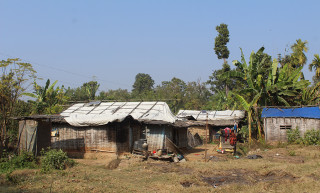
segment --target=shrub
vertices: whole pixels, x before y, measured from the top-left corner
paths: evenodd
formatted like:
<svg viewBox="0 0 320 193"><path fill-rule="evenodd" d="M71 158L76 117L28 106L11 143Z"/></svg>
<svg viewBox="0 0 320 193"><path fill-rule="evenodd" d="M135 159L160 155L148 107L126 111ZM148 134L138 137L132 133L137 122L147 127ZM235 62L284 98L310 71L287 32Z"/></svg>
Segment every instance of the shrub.
<svg viewBox="0 0 320 193"><path fill-rule="evenodd" d="M287 133L288 143L300 144L309 145L320 145L320 130L311 129L306 131L303 137L300 136L300 133L298 128L295 129L286 131L288 132Z"/></svg>
<svg viewBox="0 0 320 193"><path fill-rule="evenodd" d="M23 152L19 155L14 155L11 157L2 158L0 161L0 173L12 172L12 171L16 169L31 168L35 168L37 167L36 160L35 156L30 152Z"/></svg>
<svg viewBox="0 0 320 193"><path fill-rule="evenodd" d="M238 133L240 135L241 135L242 140L243 139L247 139L249 135L249 131L247 126L242 126Z"/></svg>
<svg viewBox="0 0 320 193"><path fill-rule="evenodd" d="M315 145L320 144L320 131L318 130L312 129L307 131L306 131L304 135L303 143L306 145Z"/></svg>
<svg viewBox="0 0 320 193"><path fill-rule="evenodd" d="M291 129L287 130L287 135L288 143L300 144L303 141L300 135L300 130L299 132L298 126L296 129L292 129L291 131Z"/></svg>
<svg viewBox="0 0 320 193"><path fill-rule="evenodd" d="M53 149L49 149L49 150L45 152L43 149L41 152L43 157L41 160L41 168L42 172L48 172L54 169L62 170L66 168L66 166L70 166L70 167L74 165L74 161L68 158L67 154L60 149L60 150Z"/></svg>

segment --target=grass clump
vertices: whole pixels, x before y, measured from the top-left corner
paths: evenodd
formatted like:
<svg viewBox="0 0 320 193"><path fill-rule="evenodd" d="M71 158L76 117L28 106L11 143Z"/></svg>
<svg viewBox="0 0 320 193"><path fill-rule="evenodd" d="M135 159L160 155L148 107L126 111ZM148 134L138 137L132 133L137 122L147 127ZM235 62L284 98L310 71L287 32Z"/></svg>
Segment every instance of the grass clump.
<svg viewBox="0 0 320 193"><path fill-rule="evenodd" d="M60 149L61 150L52 149L50 149L47 151L42 150L41 153L43 157L42 156L41 163L41 171L45 173L49 172L54 169L60 170L64 170L67 167L71 167L76 163L68 157L67 154Z"/></svg>
<svg viewBox="0 0 320 193"><path fill-rule="evenodd" d="M289 150L289 152L288 152L290 156L295 156L296 154L297 153L293 150Z"/></svg>
<svg viewBox="0 0 320 193"><path fill-rule="evenodd" d="M1 158L0 163L0 173L10 173L15 170L18 169L22 169L27 168L32 169L30 168L35 168L37 167L37 163L36 158L31 152L21 152L21 154L19 155L7 156L3 158Z"/></svg>

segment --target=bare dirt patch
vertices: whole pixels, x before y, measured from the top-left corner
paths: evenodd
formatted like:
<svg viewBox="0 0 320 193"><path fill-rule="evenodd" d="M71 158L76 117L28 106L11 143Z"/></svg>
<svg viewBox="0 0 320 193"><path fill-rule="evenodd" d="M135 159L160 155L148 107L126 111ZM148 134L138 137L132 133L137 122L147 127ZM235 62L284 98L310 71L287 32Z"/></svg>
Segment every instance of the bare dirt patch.
<svg viewBox="0 0 320 193"><path fill-rule="evenodd" d="M214 187L216 187L229 184L243 184L250 185L261 182L275 183L279 183L284 180L291 182L295 181L297 178L291 174L288 173L280 170L276 171L278 170L271 171L265 174L258 174L257 172L248 170L231 170L229 171L219 175L211 176L202 176L202 180L208 184Z"/></svg>

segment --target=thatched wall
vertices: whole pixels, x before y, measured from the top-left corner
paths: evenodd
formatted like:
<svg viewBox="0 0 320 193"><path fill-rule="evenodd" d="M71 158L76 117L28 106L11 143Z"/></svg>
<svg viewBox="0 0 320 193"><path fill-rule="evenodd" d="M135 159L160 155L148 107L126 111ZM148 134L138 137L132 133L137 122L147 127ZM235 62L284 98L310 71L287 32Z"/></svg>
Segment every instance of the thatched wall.
<svg viewBox="0 0 320 193"><path fill-rule="evenodd" d="M266 141L287 141L287 129L294 129L298 127L301 135L303 136L306 131L312 129L320 129L320 120L318 119L298 118L264 118L264 125L265 137Z"/></svg>

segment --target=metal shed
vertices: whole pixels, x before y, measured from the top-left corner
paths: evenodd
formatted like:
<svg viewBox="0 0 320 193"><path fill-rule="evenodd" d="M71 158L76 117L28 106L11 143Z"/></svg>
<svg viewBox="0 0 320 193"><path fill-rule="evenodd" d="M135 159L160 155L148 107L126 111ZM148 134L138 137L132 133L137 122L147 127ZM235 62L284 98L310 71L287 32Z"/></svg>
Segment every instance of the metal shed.
<svg viewBox="0 0 320 193"><path fill-rule="evenodd" d="M205 127L206 129L206 123L208 123L208 128L209 132L207 133L207 137L208 137L210 141L218 139L218 138L219 137L215 136L216 132L223 128L228 127L233 127L236 121L238 124L245 116L245 111L237 110L214 111L209 111L187 110L180 110L177 115L176 114L177 118L180 122L184 122L187 126L190 133L194 135L196 133L197 133L203 138L205 138L206 134Z"/></svg>
<svg viewBox="0 0 320 193"><path fill-rule="evenodd" d="M293 129L298 128L302 136L307 130L314 129L320 129L320 111L319 107L302 107L300 108L264 108L262 112L262 117L264 121L265 140L270 142L273 141L287 141L287 129Z"/></svg>

